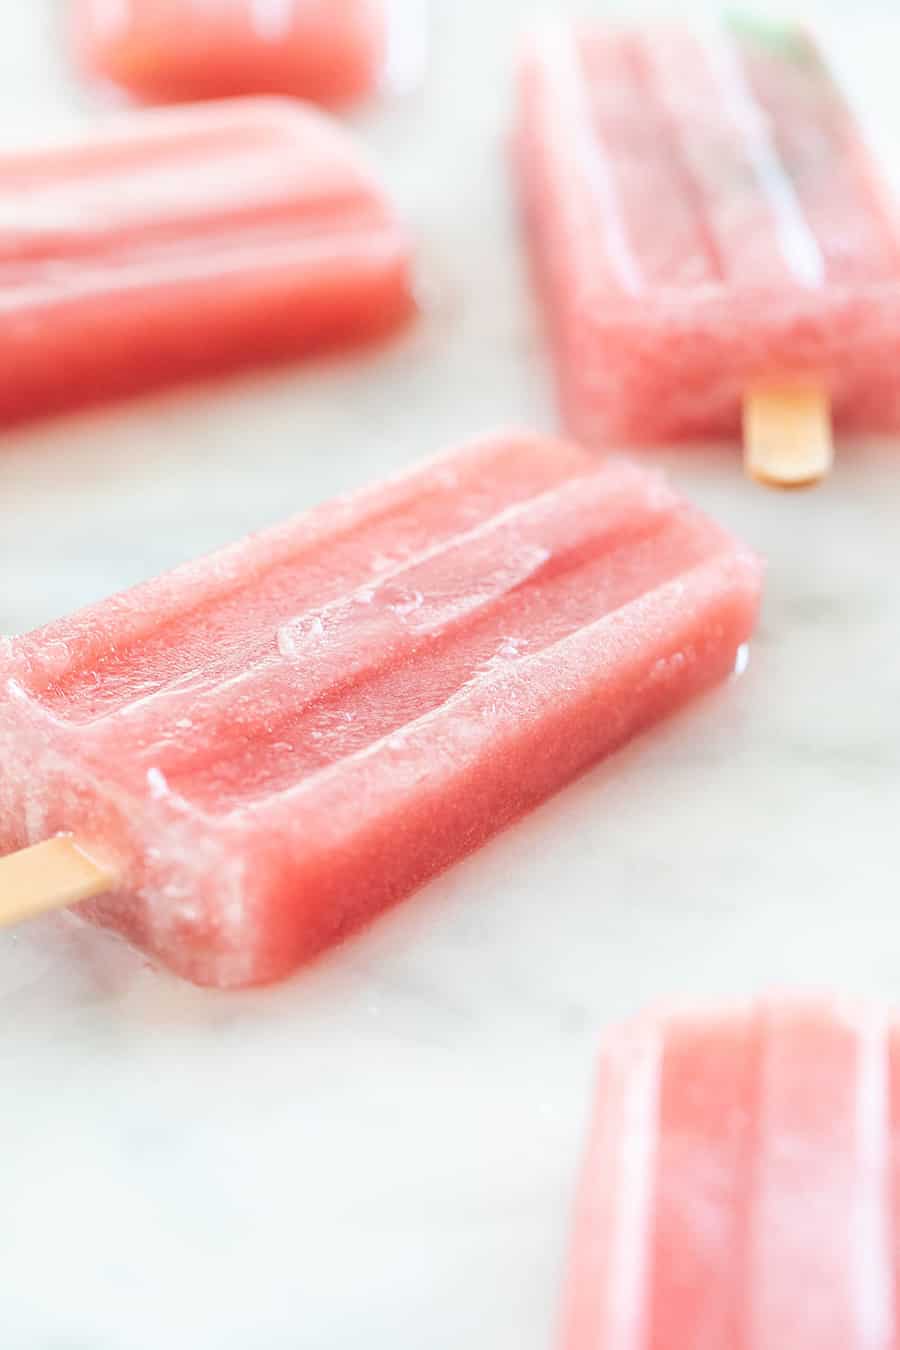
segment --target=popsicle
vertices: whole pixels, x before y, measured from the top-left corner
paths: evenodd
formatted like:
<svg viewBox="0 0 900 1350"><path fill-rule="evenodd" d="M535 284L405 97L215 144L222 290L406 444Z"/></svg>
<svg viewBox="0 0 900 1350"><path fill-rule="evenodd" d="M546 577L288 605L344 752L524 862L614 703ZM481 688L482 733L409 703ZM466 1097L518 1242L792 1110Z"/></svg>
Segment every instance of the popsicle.
<svg viewBox="0 0 900 1350"><path fill-rule="evenodd" d="M144 100L186 101L254 94L285 94L333 105L369 95L384 85L404 84L420 75L423 60L424 0L111 0L72 0L71 35L76 60L87 73L112 82Z"/></svg>
<svg viewBox="0 0 900 1350"><path fill-rule="evenodd" d="M900 1247L896 1241L900 1188L900 1026L876 1011L835 1001L779 998L711 1014L652 1015L606 1038L600 1059L595 1117L582 1176L562 1342L564 1350L818 1350L894 1350L900 1330Z"/></svg>
<svg viewBox="0 0 900 1350"><path fill-rule="evenodd" d="M761 574L755 557L646 471L535 436L511 434L476 443L21 638L0 642L0 854L33 847L0 863L0 911L9 919L95 894L87 916L112 927L191 980L224 986L260 983L285 974L433 876L639 731L729 674L755 623Z"/></svg>
<svg viewBox="0 0 900 1350"><path fill-rule="evenodd" d="M811 37L799 28L734 22L696 30L674 23L656 26L550 25L529 43L521 69L516 155L533 260L549 324L564 420L583 441L620 444L737 436L743 424L750 475L787 486L818 480L830 465L832 420L838 428L894 431L900 428L900 250L888 198L846 102Z"/></svg>
<svg viewBox="0 0 900 1350"><path fill-rule="evenodd" d="M287 101L260 99L174 110L140 112L117 119L79 143L0 156L0 416L5 422L319 348L376 338L412 313L411 241L354 141L323 114Z"/></svg>

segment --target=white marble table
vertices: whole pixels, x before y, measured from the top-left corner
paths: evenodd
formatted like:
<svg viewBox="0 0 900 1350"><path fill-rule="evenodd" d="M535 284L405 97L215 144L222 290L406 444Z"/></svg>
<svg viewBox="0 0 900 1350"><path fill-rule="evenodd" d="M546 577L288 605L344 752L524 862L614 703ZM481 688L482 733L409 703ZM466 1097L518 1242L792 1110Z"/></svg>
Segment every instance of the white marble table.
<svg viewBox="0 0 900 1350"><path fill-rule="evenodd" d="M117 941L60 916L0 937L0 1340L13 1350L547 1350L552 1340L570 1192L597 1029L649 999L716 996L792 983L892 994L900 987L900 920L896 870L900 767L900 445L843 445L835 478L813 496L774 497L743 482L732 449L661 453L677 481L756 544L771 560L764 620L747 675L601 768L309 972L270 991L235 997L200 991L157 973ZM553 425L539 329L524 282L502 153L509 35L527 4L448 2L426 91L362 122L420 231L430 310L418 327L377 354L234 381L7 434L0 445L0 630L21 630L466 435L507 421ZM7 142L87 114L48 45L56 8L44 0L7 0L0 12L0 136ZM900 123L886 48L867 37L860 8L853 42L870 44L864 80L893 132Z"/></svg>

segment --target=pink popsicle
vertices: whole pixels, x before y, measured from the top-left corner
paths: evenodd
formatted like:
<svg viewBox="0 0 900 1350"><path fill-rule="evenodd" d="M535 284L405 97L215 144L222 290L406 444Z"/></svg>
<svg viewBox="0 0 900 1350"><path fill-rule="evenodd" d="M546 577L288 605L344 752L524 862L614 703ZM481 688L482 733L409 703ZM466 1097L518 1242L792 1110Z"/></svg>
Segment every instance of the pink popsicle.
<svg viewBox="0 0 900 1350"><path fill-rule="evenodd" d="M246 100L187 110L137 113L117 120L79 144L0 156L0 418L7 421L166 384L171 381L375 337L409 315L413 307L409 238L353 140L322 114L285 101Z"/></svg>
<svg viewBox="0 0 900 1350"><path fill-rule="evenodd" d="M565 423L581 438L598 444L737 435L747 393L768 384L821 388L839 428L896 429L900 426L900 246L882 187L850 112L810 37L797 28L732 24L698 33L676 23L654 27L555 24L534 39L522 64L516 149L531 248L551 334Z"/></svg>
<svg viewBox="0 0 900 1350"><path fill-rule="evenodd" d="M897 1240L898 1148L900 1141L900 1045L897 1029L871 1010L822 1001L779 999L710 1015L651 1016L607 1038L601 1055L595 1118L580 1188L563 1342L564 1350L803 1350L894 1350L900 1330Z"/></svg>
<svg viewBox="0 0 900 1350"><path fill-rule="evenodd" d="M385 76L393 44L399 45L405 35L391 30L407 18L411 27L415 22L414 6L389 0L214 0L113 0L72 0L72 41L77 60L88 73L107 79L144 99L186 101L254 94L286 94L334 105L374 92Z"/></svg>
<svg viewBox="0 0 900 1350"><path fill-rule="evenodd" d="M69 832L108 861L118 883L88 911L194 981L224 985L259 983L284 974L468 852L635 733L729 674L756 621L760 576L757 560L652 475L553 441L511 435L469 446L17 640L0 642L0 853Z"/></svg>

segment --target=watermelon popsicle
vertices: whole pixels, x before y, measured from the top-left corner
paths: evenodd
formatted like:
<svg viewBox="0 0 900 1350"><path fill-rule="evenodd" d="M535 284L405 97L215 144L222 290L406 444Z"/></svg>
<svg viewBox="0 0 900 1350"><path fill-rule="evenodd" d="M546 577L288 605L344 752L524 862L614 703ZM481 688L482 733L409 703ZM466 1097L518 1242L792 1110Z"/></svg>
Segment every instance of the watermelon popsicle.
<svg viewBox="0 0 900 1350"><path fill-rule="evenodd" d="M411 241L353 139L321 113L286 101L259 99L189 109L142 112L119 118L75 144L0 156L0 421L6 422L165 385L175 381L380 336L412 312Z"/></svg>
<svg viewBox="0 0 900 1350"><path fill-rule="evenodd" d="M377 487L325 507L32 634L0 644L0 853L38 846L0 863L0 909L9 918L103 891L87 915L120 931L175 970L200 983L248 985L280 977L452 863L640 730L729 674L754 625L761 577L757 560L649 473L613 460L601 466L584 450L529 436L508 435L468 446ZM41 896L43 865L55 870Z"/></svg>
<svg viewBox="0 0 900 1350"><path fill-rule="evenodd" d="M596 1111L581 1179L562 1350L733 1350L893 1350L900 1325L900 1264L896 1234L900 1178L900 1028L876 1011L828 1001L780 998L711 1015L652 1016L607 1038L600 1059Z"/></svg>
<svg viewBox="0 0 900 1350"><path fill-rule="evenodd" d="M94 0L72 0L71 37L77 63L89 74L110 81L142 99L157 101L187 101L255 94L285 94L335 106L373 93L381 87L403 85L419 77L424 60L425 0L214 0Z"/></svg>
<svg viewBox="0 0 900 1350"><path fill-rule="evenodd" d="M900 248L883 188L850 111L812 39L799 28L733 22L696 31L680 24L617 28L594 24L550 26L531 42L522 64L516 149L531 249L549 322L564 418L573 431L588 442L621 444L738 435L743 417L748 469L755 477L788 485L821 478L830 463L831 418L838 428L895 431L900 427Z"/></svg>

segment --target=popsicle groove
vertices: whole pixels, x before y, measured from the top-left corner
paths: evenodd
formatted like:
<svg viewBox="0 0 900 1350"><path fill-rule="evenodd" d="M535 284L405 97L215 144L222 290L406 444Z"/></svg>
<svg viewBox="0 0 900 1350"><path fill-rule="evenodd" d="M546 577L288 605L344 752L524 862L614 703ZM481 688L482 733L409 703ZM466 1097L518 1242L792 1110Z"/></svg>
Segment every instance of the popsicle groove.
<svg viewBox="0 0 900 1350"><path fill-rule="evenodd" d="M403 259L405 244L392 225L351 214L329 222L327 229L309 228L288 219L281 226L273 223L248 224L228 233L215 228L193 240L113 248L94 257L87 252L76 267L68 260L24 258L0 265L0 312L9 315L55 309L61 314L75 303L108 296L118 300L153 290L173 292L183 285L219 279L224 286L278 269L281 288L306 280L311 283L328 279L328 270L351 267L376 271Z"/></svg>
<svg viewBox="0 0 900 1350"><path fill-rule="evenodd" d="M5 266L26 263L68 263L108 255L134 259L163 255L164 248L201 252L207 240L219 245L231 236L243 239L257 222L259 226L250 238L365 228L385 218L360 184L349 183L325 168L318 190L312 177L299 181L293 195L286 179L286 146L281 140L240 154L226 148L214 156L211 152L200 173L191 174L180 160L154 169L130 167L77 184L50 182L11 193L7 184L0 192L0 246Z"/></svg>

